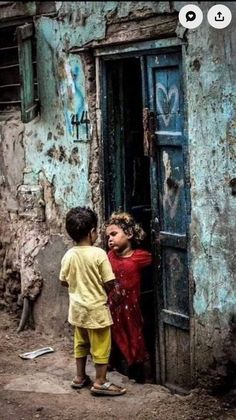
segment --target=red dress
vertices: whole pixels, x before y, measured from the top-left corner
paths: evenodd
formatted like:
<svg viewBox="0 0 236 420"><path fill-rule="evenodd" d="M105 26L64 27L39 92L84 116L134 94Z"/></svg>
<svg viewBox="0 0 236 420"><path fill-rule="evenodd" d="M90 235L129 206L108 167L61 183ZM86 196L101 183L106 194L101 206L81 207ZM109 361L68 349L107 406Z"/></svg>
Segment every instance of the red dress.
<svg viewBox="0 0 236 420"><path fill-rule="evenodd" d="M147 250L136 249L130 257L121 257L116 255L114 251L109 251L108 256L117 281L119 282L120 290L122 297L118 303L113 299L112 294L109 297L109 303L114 324L112 326L112 338L122 353L129 365L135 363L142 362L148 358L148 354L145 345L143 333L143 321L140 306L140 291L141 269L151 264L152 256Z"/></svg>

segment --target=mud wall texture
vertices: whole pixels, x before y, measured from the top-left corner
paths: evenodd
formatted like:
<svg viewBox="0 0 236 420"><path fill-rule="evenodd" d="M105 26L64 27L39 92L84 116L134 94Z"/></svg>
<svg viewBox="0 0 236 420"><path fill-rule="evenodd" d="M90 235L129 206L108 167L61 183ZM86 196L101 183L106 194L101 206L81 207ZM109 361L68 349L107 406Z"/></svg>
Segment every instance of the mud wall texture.
<svg viewBox="0 0 236 420"><path fill-rule="evenodd" d="M187 31L177 25L177 12L185 3L178 2L48 2L48 10L53 16L41 15L36 9L39 3L30 2L30 9L17 11L9 5L0 19L4 20L23 15L37 15L35 22L37 45L37 75L39 87L40 113L36 119L26 125L21 123L19 111L1 121L0 159L1 163L0 182L1 203L0 208L1 223L0 240L0 305L14 311L21 307L23 298L27 297L34 301L41 294L41 300L37 301L35 308L36 323L39 327L45 324L45 318L42 314L44 305L54 305L53 296L63 308L60 323L66 320L67 296L58 289L57 273L61 256L68 245L64 230L64 219L67 209L76 205L92 205L98 213L100 221L103 216L103 160L100 127L101 114L96 95L95 60L91 51L91 47L113 43L117 45L129 42L179 36L186 44L184 51L184 74L187 109L187 128L189 140L189 153L191 188L190 265L191 282L194 286L192 342L195 377L199 383L216 385L229 376L235 362L235 319L236 299L234 282L235 270L235 212L236 208L235 183L235 130L236 126L235 113L236 98L235 93L236 72L235 63L235 22L221 32L203 23L197 30ZM199 2L204 14L214 3ZM50 328L53 329L53 320L59 316L56 310L50 319ZM232 14L236 17L236 5L231 1ZM51 257L55 260L53 267L46 269ZM86 49L75 54L73 50Z"/></svg>

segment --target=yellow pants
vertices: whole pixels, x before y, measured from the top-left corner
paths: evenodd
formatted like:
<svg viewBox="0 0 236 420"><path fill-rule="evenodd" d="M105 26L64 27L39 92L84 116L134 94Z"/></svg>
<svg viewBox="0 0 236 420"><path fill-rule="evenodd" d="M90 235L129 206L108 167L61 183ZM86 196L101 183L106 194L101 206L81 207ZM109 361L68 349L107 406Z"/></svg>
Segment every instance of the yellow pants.
<svg viewBox="0 0 236 420"><path fill-rule="evenodd" d="M74 336L74 354L75 358L81 358L91 354L94 363L99 364L108 364L109 359L111 350L111 331L110 326L104 328L98 329L86 329L78 327L75 327Z"/></svg>

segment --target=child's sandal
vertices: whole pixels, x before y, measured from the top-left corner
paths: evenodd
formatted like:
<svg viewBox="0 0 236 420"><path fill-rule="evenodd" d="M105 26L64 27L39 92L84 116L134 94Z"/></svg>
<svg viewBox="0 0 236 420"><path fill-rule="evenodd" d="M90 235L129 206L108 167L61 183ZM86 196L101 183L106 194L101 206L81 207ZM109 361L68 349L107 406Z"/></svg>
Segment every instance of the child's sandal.
<svg viewBox="0 0 236 420"><path fill-rule="evenodd" d="M89 376L86 376L84 380L83 381L79 383L78 381L77 383L75 379L73 379L71 383L71 387L75 389L80 389L87 386L91 385L92 382Z"/></svg>

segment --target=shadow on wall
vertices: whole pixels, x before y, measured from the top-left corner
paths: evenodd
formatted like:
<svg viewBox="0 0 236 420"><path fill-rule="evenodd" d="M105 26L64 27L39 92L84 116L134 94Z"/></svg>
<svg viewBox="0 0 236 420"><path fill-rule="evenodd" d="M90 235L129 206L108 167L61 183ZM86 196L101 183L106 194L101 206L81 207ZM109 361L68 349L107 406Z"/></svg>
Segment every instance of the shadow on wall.
<svg viewBox="0 0 236 420"><path fill-rule="evenodd" d="M36 265L43 278L43 286L42 291L34 306L34 314L35 328L40 332L57 336L70 334L70 327L67 321L68 315L68 292L67 288L62 287L59 280L60 265L61 259L65 253L68 247L63 240L63 236L59 235L51 235L49 240L45 247L41 249L37 257Z"/></svg>
<svg viewBox="0 0 236 420"><path fill-rule="evenodd" d="M198 323L197 332L198 340L197 363L198 366L197 379L198 386L208 389L208 391L216 395L222 395L236 389L236 315L231 313L229 321L222 325L219 321L220 318L217 311L217 309L211 313L207 327L208 331L207 333L204 325Z"/></svg>

